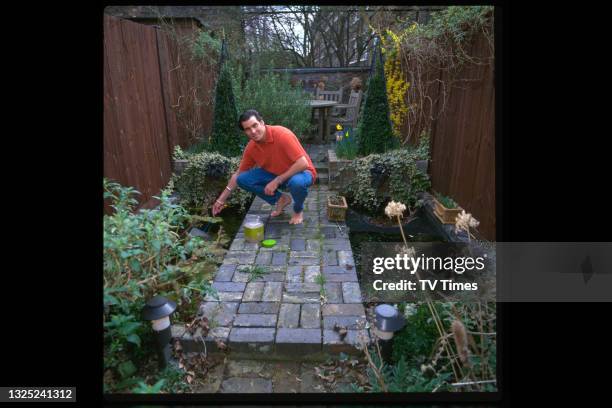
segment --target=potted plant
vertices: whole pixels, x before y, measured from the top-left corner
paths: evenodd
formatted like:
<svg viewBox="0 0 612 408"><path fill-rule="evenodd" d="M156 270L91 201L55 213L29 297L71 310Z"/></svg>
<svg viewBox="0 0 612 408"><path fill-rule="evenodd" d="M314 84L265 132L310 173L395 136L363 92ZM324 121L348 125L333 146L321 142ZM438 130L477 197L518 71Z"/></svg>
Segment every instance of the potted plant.
<svg viewBox="0 0 612 408"><path fill-rule="evenodd" d="M442 195L436 192L433 198L435 206L434 209L434 213L440 221L444 224L455 224L456 217L461 213L462 209L454 200L449 197Z"/></svg>
<svg viewBox="0 0 612 408"><path fill-rule="evenodd" d="M336 195L332 195L328 197L328 204L327 209L328 219L332 221L345 221L346 217L346 213L348 206L346 200L344 196Z"/></svg>

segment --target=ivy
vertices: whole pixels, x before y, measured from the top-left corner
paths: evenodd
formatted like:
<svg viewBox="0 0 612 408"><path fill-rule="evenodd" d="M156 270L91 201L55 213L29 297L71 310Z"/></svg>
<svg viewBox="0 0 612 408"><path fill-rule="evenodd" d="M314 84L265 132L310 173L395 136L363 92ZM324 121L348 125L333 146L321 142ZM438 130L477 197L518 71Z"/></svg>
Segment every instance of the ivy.
<svg viewBox="0 0 612 408"><path fill-rule="evenodd" d="M240 157L229 158L214 152L204 152L185 156L188 162L183 172L179 175L174 174L171 180L171 186L178 195L180 204L190 208L205 210L212 207L214 201L224 189L230 177L238 168L240 161ZM235 206L244 211L252 200L254 195L238 188L231 195L227 202L227 206Z"/></svg>
<svg viewBox="0 0 612 408"><path fill-rule="evenodd" d="M417 193L428 190L431 186L428 175L419 171L416 166L416 161L420 159L415 150L398 149L382 154L374 154L358 159L347 165L343 171L359 175L359 177L352 177L343 190L343 194L347 195L352 204L362 208L371 213L377 213L388 200L400 201L410 207L417 206Z"/></svg>

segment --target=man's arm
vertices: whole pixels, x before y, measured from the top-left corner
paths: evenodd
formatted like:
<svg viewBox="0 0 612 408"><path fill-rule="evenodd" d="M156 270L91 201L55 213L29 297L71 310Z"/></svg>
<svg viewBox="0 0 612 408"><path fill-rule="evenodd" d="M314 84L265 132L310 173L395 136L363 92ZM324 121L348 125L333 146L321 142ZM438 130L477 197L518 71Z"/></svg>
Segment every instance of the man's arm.
<svg viewBox="0 0 612 408"><path fill-rule="evenodd" d="M264 192L268 195L273 195L277 188L286 181L294 175L307 169L308 167L308 162L305 156L301 156L298 160L295 161L289 169L285 172L278 176L265 186Z"/></svg>
<svg viewBox="0 0 612 408"><path fill-rule="evenodd" d="M237 186L237 178L240 173L240 170L237 170L231 177L226 187L214 203L212 208L212 212L213 216L215 216L220 213L224 206L231 193Z"/></svg>

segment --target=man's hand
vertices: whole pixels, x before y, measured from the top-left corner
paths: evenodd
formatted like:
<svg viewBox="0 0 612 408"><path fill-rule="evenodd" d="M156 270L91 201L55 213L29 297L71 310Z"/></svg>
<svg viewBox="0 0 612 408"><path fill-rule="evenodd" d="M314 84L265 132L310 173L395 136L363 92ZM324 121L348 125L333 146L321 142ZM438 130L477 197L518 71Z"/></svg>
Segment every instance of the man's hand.
<svg viewBox="0 0 612 408"><path fill-rule="evenodd" d="M222 202L218 200L216 200L212 208L212 215L215 216L221 212L225 206L225 203Z"/></svg>
<svg viewBox="0 0 612 408"><path fill-rule="evenodd" d="M265 194L268 195L274 195L276 191L281 183L279 182L277 178L276 178L269 182L264 189Z"/></svg>

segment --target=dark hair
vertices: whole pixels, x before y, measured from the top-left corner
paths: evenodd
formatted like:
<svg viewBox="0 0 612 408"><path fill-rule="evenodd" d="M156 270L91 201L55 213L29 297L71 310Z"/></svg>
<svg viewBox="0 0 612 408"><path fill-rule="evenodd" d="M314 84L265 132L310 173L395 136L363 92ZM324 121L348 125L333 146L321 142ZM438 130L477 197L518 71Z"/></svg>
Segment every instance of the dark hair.
<svg viewBox="0 0 612 408"><path fill-rule="evenodd" d="M242 130L244 130L241 123L248 120L249 119L254 116L258 121L262 121L263 119L257 110L251 109L244 111L239 117L238 122L238 127Z"/></svg>

